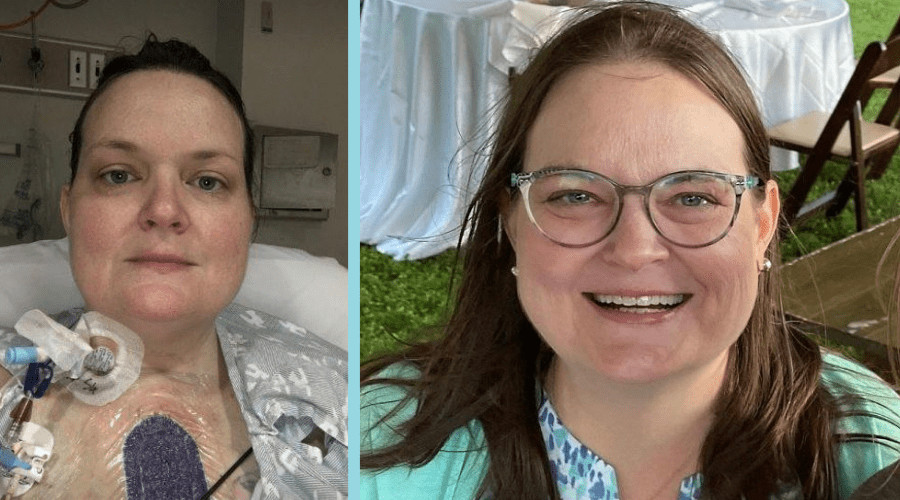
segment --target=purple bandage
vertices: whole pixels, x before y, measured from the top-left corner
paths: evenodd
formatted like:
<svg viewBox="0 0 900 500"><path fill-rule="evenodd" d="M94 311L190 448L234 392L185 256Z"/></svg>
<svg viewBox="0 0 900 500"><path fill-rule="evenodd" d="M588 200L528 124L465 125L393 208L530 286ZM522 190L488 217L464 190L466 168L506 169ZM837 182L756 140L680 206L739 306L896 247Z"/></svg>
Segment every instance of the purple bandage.
<svg viewBox="0 0 900 500"><path fill-rule="evenodd" d="M208 489L197 445L191 436L172 419L157 414L144 420L131 430L125 441L123 452L128 499L196 499L201 497Z"/></svg>

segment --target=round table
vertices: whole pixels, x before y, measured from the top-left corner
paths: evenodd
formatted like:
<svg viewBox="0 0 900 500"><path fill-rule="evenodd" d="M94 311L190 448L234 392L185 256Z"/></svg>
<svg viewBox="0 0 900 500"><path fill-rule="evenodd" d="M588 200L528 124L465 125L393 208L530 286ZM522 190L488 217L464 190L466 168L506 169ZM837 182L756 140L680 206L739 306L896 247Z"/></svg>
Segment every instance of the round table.
<svg viewBox="0 0 900 500"><path fill-rule="evenodd" d="M397 258L416 259L434 255L456 244L465 208L480 179L485 141L494 123L493 114L504 94L509 69L522 67L535 49L564 23L568 9L515 0L365 0L361 22L361 138L360 239ZM687 16L720 38L743 68L768 126L817 110L831 110L853 71L854 61L848 6L843 0L665 0L667 4L683 9ZM773 149L773 170L796 167L796 155Z"/></svg>

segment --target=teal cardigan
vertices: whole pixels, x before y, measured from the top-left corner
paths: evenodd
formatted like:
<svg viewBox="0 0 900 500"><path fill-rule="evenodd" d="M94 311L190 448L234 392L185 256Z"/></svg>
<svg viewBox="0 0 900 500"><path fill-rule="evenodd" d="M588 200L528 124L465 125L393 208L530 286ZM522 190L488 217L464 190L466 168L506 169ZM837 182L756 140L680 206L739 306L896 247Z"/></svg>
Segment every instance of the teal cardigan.
<svg viewBox="0 0 900 500"><path fill-rule="evenodd" d="M475 498L489 464L487 447L481 424L472 420L468 425L453 432L435 458L421 467L395 466L381 471L361 470L361 498L373 500L417 500L426 499L471 500ZM900 397L871 371L856 363L826 352L821 382L832 393L838 395L849 393L861 395L865 400L856 408L881 417L847 417L838 422L837 432L882 436L900 441ZM361 452L365 453L398 441L400 437L393 429L400 423L412 417L415 411L414 404L396 408L406 391L401 387L384 385L363 387L361 394L360 418L361 428ZM847 499L858 486L876 472L900 458L900 452L884 444L862 442L841 444L838 453L838 471L841 499ZM414 368L393 366L381 374L386 377L414 378L418 374ZM397 412L379 426L379 420L395 408Z"/></svg>

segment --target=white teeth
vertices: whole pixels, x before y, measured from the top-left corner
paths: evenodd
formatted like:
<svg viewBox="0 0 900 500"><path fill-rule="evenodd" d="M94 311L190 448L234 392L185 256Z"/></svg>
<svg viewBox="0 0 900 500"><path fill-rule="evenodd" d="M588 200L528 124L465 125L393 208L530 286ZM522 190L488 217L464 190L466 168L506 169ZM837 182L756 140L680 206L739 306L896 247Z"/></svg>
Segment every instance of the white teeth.
<svg viewBox="0 0 900 500"><path fill-rule="evenodd" d="M609 295L594 294L592 299L601 304L608 304L629 307L646 307L656 305L672 306L682 303L685 297L684 294L668 295L656 295L650 296L648 295L635 297L631 296Z"/></svg>

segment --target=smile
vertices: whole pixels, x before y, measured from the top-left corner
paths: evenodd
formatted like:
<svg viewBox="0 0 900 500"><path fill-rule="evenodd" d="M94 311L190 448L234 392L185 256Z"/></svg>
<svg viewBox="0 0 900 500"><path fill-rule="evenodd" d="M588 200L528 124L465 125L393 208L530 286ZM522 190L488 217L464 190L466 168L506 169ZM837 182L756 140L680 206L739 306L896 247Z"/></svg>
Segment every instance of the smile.
<svg viewBox="0 0 900 500"><path fill-rule="evenodd" d="M648 314L671 310L686 302L692 296L688 294L654 295L629 296L596 294L585 293L593 302L603 308L638 314Z"/></svg>

